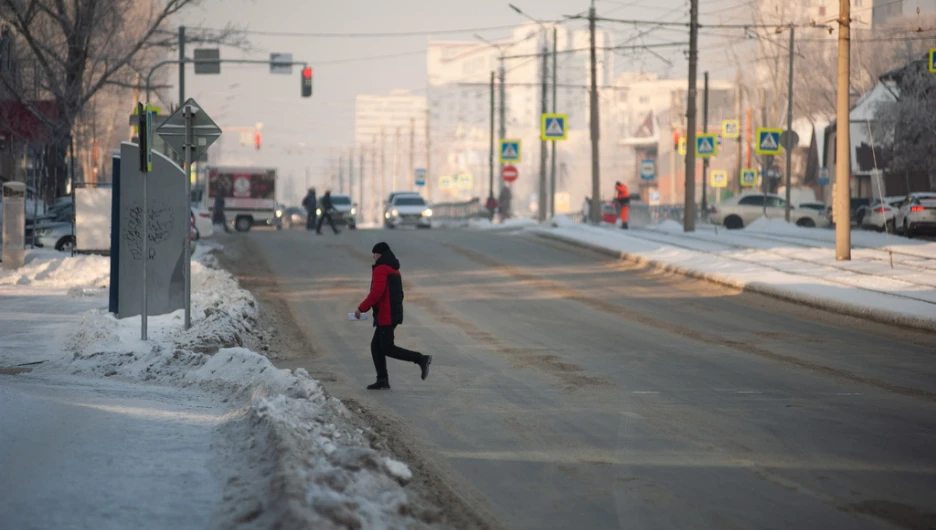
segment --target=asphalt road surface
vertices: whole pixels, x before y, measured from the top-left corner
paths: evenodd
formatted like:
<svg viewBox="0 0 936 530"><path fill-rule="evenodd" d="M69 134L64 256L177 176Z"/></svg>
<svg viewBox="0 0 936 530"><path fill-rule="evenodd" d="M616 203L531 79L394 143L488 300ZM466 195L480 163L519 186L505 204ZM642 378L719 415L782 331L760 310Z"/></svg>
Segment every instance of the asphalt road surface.
<svg viewBox="0 0 936 530"><path fill-rule="evenodd" d="M508 528L761 529L820 528L935 528L936 517L936 337L844 317L638 267L521 232L374 230L321 235L296 231L252 231L229 244L243 252L238 267L245 283L299 327L308 342L279 361L281 366L302 367L325 382L330 392L392 425L416 456L433 464L463 499L490 515L489 524ZM369 353L370 322L348 322L347 315L365 295L369 282L371 245L386 239L401 261L406 293L405 322L397 331L397 343L435 356L429 380L421 382L417 366L390 360L391 392L372 392L363 389L376 378Z"/></svg>

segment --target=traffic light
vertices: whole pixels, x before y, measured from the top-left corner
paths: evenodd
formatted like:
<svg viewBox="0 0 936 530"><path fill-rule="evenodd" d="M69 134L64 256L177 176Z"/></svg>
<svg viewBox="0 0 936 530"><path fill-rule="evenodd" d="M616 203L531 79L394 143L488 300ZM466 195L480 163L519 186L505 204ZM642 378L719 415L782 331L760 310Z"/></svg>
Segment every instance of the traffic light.
<svg viewBox="0 0 936 530"><path fill-rule="evenodd" d="M311 67L306 67L302 69L301 86L301 93L302 97L311 97L312 93L312 81L313 71Z"/></svg>

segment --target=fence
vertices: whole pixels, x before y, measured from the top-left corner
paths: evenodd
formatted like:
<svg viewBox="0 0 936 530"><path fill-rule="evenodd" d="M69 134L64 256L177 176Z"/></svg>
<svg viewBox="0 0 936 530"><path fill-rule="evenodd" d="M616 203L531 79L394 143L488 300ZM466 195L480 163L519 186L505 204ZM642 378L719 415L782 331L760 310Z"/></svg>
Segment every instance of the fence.
<svg viewBox="0 0 936 530"><path fill-rule="evenodd" d="M474 198L467 202L447 203L438 203L431 206L433 218L444 219L461 220L475 218L490 218L490 211L483 207L479 198Z"/></svg>

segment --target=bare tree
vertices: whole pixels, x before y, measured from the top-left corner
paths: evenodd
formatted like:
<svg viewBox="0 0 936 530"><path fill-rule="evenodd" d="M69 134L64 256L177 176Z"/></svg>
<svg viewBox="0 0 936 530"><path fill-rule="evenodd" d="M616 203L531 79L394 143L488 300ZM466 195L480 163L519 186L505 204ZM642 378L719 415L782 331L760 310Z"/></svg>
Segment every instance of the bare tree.
<svg viewBox="0 0 936 530"><path fill-rule="evenodd" d="M49 163L52 182L43 192L47 197L64 193L66 179L65 160L76 121L92 99L111 83L125 84L134 69L134 60L147 50L159 46L160 36L158 32L170 17L197 0L0 0L0 21L9 25L25 45L23 52L35 66L34 92L4 73L0 78L7 91L39 119L51 132L52 158ZM55 112L50 115L39 111L35 103L35 91L53 100Z"/></svg>
<svg viewBox="0 0 936 530"><path fill-rule="evenodd" d="M923 173L928 177L931 190L936 188L936 160L932 155L932 148L936 132L936 74L929 73L926 59L919 59L904 67L894 71L886 76L895 83L898 100L877 105L876 114L879 124L875 139L878 144L885 146L889 161L888 170L894 172Z"/></svg>

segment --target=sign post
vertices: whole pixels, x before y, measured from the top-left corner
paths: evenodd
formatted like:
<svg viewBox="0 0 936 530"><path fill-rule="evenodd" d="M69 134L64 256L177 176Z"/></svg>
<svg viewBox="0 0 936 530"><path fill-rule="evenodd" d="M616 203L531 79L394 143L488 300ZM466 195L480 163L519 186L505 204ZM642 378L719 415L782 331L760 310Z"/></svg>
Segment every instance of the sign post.
<svg viewBox="0 0 936 530"><path fill-rule="evenodd" d="M503 180L508 183L513 182L518 179L519 173L516 167L512 165L507 165L503 167L501 174Z"/></svg>
<svg viewBox="0 0 936 530"><path fill-rule="evenodd" d="M142 286L143 292L141 314L141 340L147 340L148 302L148 292L147 275L149 255L148 240L148 229L149 221L148 216L147 175L151 167L151 150L152 118L149 105L138 104L138 113L140 121L138 146L140 158L139 168L141 173L142 189L141 221L142 227Z"/></svg>
<svg viewBox="0 0 936 530"><path fill-rule="evenodd" d="M170 147L183 156L185 175L185 209L191 216L191 180L189 176L192 161L198 159L205 150L221 135L222 131L191 97L157 129L157 133ZM183 243L185 295L184 299L185 329L191 328L191 264L189 231L185 231L187 235Z"/></svg>
<svg viewBox="0 0 936 530"><path fill-rule="evenodd" d="M640 169L640 176L642 180L653 180L655 177L655 160L651 159L641 160Z"/></svg>
<svg viewBox="0 0 936 530"><path fill-rule="evenodd" d="M501 139L500 142L499 158L501 164L510 163L519 163L521 160L521 148L522 144L520 140Z"/></svg>
<svg viewBox="0 0 936 530"><path fill-rule="evenodd" d="M742 168L740 176L740 183L742 187L752 187L756 186L757 180L757 170L753 168Z"/></svg>

